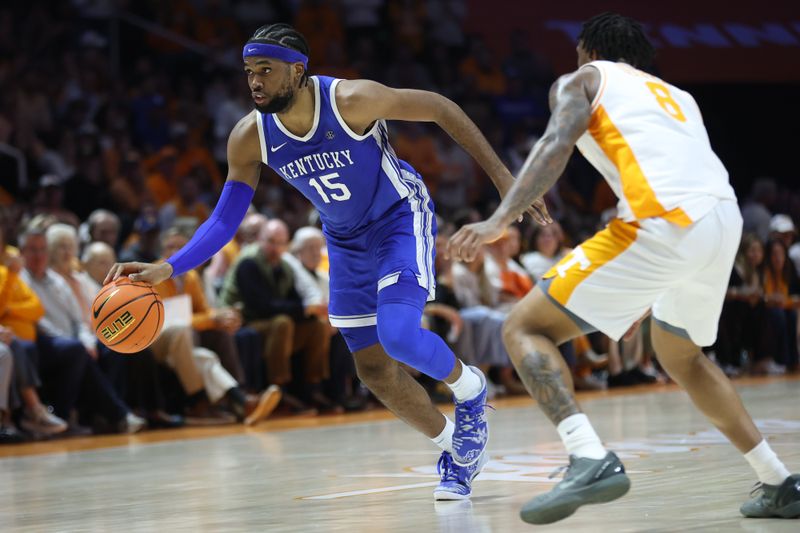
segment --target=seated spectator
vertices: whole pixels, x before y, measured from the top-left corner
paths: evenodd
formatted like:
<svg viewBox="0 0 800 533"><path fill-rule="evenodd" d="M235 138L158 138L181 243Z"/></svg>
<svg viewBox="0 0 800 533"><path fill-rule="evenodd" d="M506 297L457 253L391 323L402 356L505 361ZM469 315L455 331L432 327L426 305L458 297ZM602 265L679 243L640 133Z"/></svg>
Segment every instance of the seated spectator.
<svg viewBox="0 0 800 533"><path fill-rule="evenodd" d="M228 270L235 261L243 247L256 241L263 225L268 221L267 217L259 213L248 213L237 230L235 237L213 256L209 264L203 272L203 278L207 289L206 293L212 305L216 304Z"/></svg>
<svg viewBox="0 0 800 533"><path fill-rule="evenodd" d="M48 267L47 241L44 233L37 229L28 229L20 238L21 249L25 262L22 278L34 291L44 306L45 314L36 324L42 334L34 334L35 344L29 342L26 349L38 363L38 368L43 375L50 372L68 374L77 379L81 389L67 391L58 405L54 404L56 414L63 418L67 418L71 409L75 406L80 392L83 415L100 415L117 431L135 433L144 427L145 421L132 413L128 407L121 399L97 364L98 351L96 345L96 337L83 321L80 307L66 281L58 274ZM27 328L36 330L31 323Z"/></svg>
<svg viewBox="0 0 800 533"><path fill-rule="evenodd" d="M12 388L21 401L22 412L19 420L21 428L30 435L37 437L51 437L62 434L68 430L68 423L53 413L53 408L46 405L42 402L37 389L53 390L51 377L51 383L43 383L33 358L36 354L30 352L30 347L23 341L18 340L14 333L10 328L0 325L0 338L4 338L12 354L13 362ZM54 376L59 381L63 376Z"/></svg>
<svg viewBox="0 0 800 533"><path fill-rule="evenodd" d="M758 373L784 373L787 369L793 371L797 369L798 363L797 328L797 311L800 306L800 284L789 259L786 248L780 239L767 242L763 286L766 309L766 338L771 340L771 351L775 361L769 360L754 370Z"/></svg>
<svg viewBox="0 0 800 533"><path fill-rule="evenodd" d="M87 273L79 270L80 264L77 256L78 248L78 234L74 227L57 223L49 227L45 233L48 249L49 267L66 281L71 291L71 295L77 304L79 310L82 326L79 336L91 354L98 345L98 340L92 331L91 306L97 293L100 289Z"/></svg>
<svg viewBox="0 0 800 533"><path fill-rule="evenodd" d="M797 232L793 221L790 216L783 214L778 214L773 216L770 222L770 239L776 239L781 241L788 251L788 254L797 275L800 277L800 242L796 243L794 242L797 236Z"/></svg>
<svg viewBox="0 0 800 533"><path fill-rule="evenodd" d="M514 244L510 238L509 232L507 230L499 239L486 245L486 255L484 269L485 274L492 288L493 303L492 307L506 311L528 293L533 286L533 282L524 268L512 258Z"/></svg>
<svg viewBox="0 0 800 533"><path fill-rule="evenodd" d="M727 376L736 376L740 374L743 350L747 349L752 363L764 360L763 348L764 308L763 281L763 270L764 250L763 245L755 234L750 233L744 235L735 261L720 319L718 336L714 352L718 363Z"/></svg>
<svg viewBox="0 0 800 533"><path fill-rule="evenodd" d="M121 226L119 217L114 213L105 209L99 209L92 212L86 221L80 227L81 239L84 245L94 242L101 242L105 243L115 250L118 246Z"/></svg>
<svg viewBox="0 0 800 533"><path fill-rule="evenodd" d="M169 428L180 427L185 423L181 416L168 413L162 382L155 357L151 350L146 349L132 357L125 356L121 358L124 366L125 383L123 388L126 401L131 407L144 415L150 428ZM101 285L116 260L115 252L107 243L98 241L87 245L81 259L82 272L73 271L65 273L54 266L67 280L72 279L78 283L85 299L90 302L101 289ZM100 351L111 351L99 343ZM117 372L122 374L123 368L117 367ZM91 318L87 314L86 318L91 324ZM76 284L72 282L73 289Z"/></svg>
<svg viewBox="0 0 800 533"><path fill-rule="evenodd" d="M97 292L101 288L107 274L116 261L116 255L113 248L104 242L91 242L86 246L81 257L81 263L83 270L96 285L93 287Z"/></svg>
<svg viewBox="0 0 800 533"><path fill-rule="evenodd" d="M120 262L144 262L151 263L156 261L160 256L159 252L160 236L160 227L156 213L151 207L147 207L135 222L134 227L135 236L130 244L124 248L119 257Z"/></svg>
<svg viewBox="0 0 800 533"><path fill-rule="evenodd" d="M0 343L6 345L12 353L14 374L13 382L17 392L22 400L24 409L20 424L26 431L38 435L50 436L64 432L67 428L66 422L50 412L40 399L37 390L42 384L39 375L18 339L32 340L36 335L35 322L44 315L44 309L35 294L18 275L23 266L21 256L4 251L4 241L3 232L0 226Z"/></svg>
<svg viewBox="0 0 800 533"><path fill-rule="evenodd" d="M772 210L776 202L778 195L778 188L774 179L770 177L759 177L753 182L750 195L743 203L741 210L743 219L743 231L746 233L755 233L763 243L767 241L769 234L769 228L772 216Z"/></svg>
<svg viewBox="0 0 800 533"><path fill-rule="evenodd" d="M456 353L467 363L479 367L488 377L490 368L497 368L499 383L507 394L521 394L525 392L524 386L515 378L513 366L502 339L502 328L506 313L492 309L484 305L463 306L456 295L452 261L445 257L444 251L448 238L443 231L436 238L437 251L436 256L437 287L435 301L427 304L424 310L425 315L431 318L431 329L451 345ZM500 392L490 380L490 395L494 396ZM468 299L475 302L473 297Z"/></svg>
<svg viewBox="0 0 800 533"><path fill-rule="evenodd" d="M531 239L533 246L533 250L527 253L523 254L520 261L525 268L534 280L538 280L551 268L572 250L565 246L563 232L558 222L554 222L546 226L535 225Z"/></svg>
<svg viewBox="0 0 800 533"><path fill-rule="evenodd" d="M296 232L292 240L289 252L285 252L282 256L282 260L289 264L295 277L295 286L306 309L319 308L319 315L324 316L329 300L329 282L328 273L318 270L321 259L321 252L325 242L322 231L314 227L303 227Z"/></svg>
<svg viewBox="0 0 800 533"><path fill-rule="evenodd" d="M288 393L287 389L292 381L292 355L299 352L303 353L305 373L303 387L306 399L324 410L333 407L333 403L322 394L320 383L329 376L329 362L328 358L330 339L325 315L319 306L305 307L295 285L296 281L291 266L281 258L289 245L289 234L287 226L280 220L275 219L269 221L262 229L259 242L244 249L229 273L223 289L222 300L228 306L239 306L246 324L264 335L264 356L267 361L267 373L269 382L279 385L283 390L283 403L294 412L308 412L308 408L302 400Z"/></svg>
<svg viewBox="0 0 800 533"><path fill-rule="evenodd" d="M306 309L319 308L319 317L326 315L330 298L328 273L321 268L325 239L321 230L310 225L297 230L292 240L289 253L284 253L283 258L291 266L296 277L296 287ZM364 404L353 394L353 389L356 373L353 359L343 337L334 326L330 326L331 342L330 354L331 366L331 376L330 380L333 398L351 411L360 407Z"/></svg>
<svg viewBox="0 0 800 533"><path fill-rule="evenodd" d="M481 247L474 260L469 263L457 262L452 265L452 288L460 306L465 307L483 306L491 307L495 301L494 290L485 273L485 247Z"/></svg>
<svg viewBox="0 0 800 533"><path fill-rule="evenodd" d="M210 307L205 297L202 281L198 273L192 270L183 275L168 279L156 287L162 298L169 298L184 294L190 295L192 308L191 328L200 334L201 343L217 353L225 369L240 383L245 380L233 338L235 334L241 330L242 320L240 312L232 307ZM164 260L181 249L188 241L188 236L176 228L171 228L162 235L162 245Z"/></svg>
<svg viewBox="0 0 800 533"><path fill-rule="evenodd" d="M10 406L11 394L11 387L13 371L13 359L11 351L8 345L10 341L10 331L6 330L4 331L0 330L0 444L9 444L22 442L25 440L22 434L16 429L11 420Z"/></svg>
<svg viewBox="0 0 800 533"><path fill-rule="evenodd" d="M190 296L192 307L191 327L175 326L166 329L151 347L157 359L168 363L176 372L192 404L187 415L192 416L209 412L204 401L206 397L215 405L224 398L238 419L248 425L255 424L270 415L277 405L280 398L279 387L270 387L259 397L245 393L239 384L245 380L232 335L241 329L241 317L238 311L232 308L212 309L207 304L199 274L192 270L185 274L168 279L155 287L161 297L165 299L185 294ZM174 228L164 233L164 254L168 257L188 242L188 238ZM227 364L221 364L218 354L195 343L193 331L216 334L216 344L225 350L220 352Z"/></svg>

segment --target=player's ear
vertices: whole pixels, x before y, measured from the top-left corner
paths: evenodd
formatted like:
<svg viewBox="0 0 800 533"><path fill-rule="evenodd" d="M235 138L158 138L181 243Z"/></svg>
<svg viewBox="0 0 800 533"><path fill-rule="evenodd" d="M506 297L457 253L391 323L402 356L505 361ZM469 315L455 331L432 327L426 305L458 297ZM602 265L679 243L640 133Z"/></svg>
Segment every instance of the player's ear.
<svg viewBox="0 0 800 533"><path fill-rule="evenodd" d="M302 63L297 62L291 65L294 80L296 85L300 85L300 81L303 79L305 72L305 68Z"/></svg>

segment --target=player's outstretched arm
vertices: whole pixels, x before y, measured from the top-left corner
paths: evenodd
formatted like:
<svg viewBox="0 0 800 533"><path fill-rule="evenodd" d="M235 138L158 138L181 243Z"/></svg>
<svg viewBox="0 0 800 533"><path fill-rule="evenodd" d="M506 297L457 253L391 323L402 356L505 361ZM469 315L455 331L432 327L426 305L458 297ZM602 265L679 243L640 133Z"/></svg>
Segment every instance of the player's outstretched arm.
<svg viewBox="0 0 800 533"><path fill-rule="evenodd" d="M591 103L599 82L599 72L592 68L578 71L560 78L551 88L550 99L551 115L545 133L532 149L512 189L499 206L492 218L509 223L532 201L539 198L552 187L562 174L578 139L587 130L591 116Z"/></svg>
<svg viewBox="0 0 800 533"><path fill-rule="evenodd" d="M497 155L487 140L475 124L458 105L442 95L428 91L408 89L394 89L373 81L365 80L343 80L337 87L336 97L338 106L343 118L350 128L359 133L366 131L374 122L381 119L423 122L434 122L444 130L477 161L490 178L502 196L507 194L514 182L513 176ZM541 224L552 222L542 201L528 211Z"/></svg>
<svg viewBox="0 0 800 533"><path fill-rule="evenodd" d="M449 240L447 253L452 257L472 261L482 243L493 241L500 236L503 230L529 206L551 188L562 174L571 155L575 144L588 127L591 116L591 102L599 84L600 76L596 69L588 68L560 77L550 90L551 116L544 134L532 149L517 179L491 218L484 222L464 226Z"/></svg>
<svg viewBox="0 0 800 533"><path fill-rule="evenodd" d="M121 276L128 275L132 281L141 281L155 285L175 275L179 275L200 265L209 259L233 238L248 209L258 182L261 158L261 149L256 122L258 115L254 112L241 119L229 136L227 151L229 168L228 175L222 194L210 217L197 230L189 242L164 263L119 263L114 265L109 272L104 283L117 279Z"/></svg>

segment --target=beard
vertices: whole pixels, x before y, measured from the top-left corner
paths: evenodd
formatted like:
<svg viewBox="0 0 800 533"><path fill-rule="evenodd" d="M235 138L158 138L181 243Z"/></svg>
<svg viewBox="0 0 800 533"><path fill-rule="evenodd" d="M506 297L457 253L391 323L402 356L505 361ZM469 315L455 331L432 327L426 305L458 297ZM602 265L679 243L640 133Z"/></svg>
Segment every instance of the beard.
<svg viewBox="0 0 800 533"><path fill-rule="evenodd" d="M287 109L293 101L294 95L294 91L288 86L283 92L275 96L267 103L260 105L253 103L259 112L267 114L279 113Z"/></svg>

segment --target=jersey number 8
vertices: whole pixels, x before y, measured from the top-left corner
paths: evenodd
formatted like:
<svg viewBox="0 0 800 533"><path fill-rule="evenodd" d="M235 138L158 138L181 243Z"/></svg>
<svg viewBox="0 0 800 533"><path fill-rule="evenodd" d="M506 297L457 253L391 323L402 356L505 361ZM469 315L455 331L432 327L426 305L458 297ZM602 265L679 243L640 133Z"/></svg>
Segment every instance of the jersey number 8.
<svg viewBox="0 0 800 533"><path fill-rule="evenodd" d="M656 100L660 106L668 115L681 122L686 122L686 118L678 104L671 96L667 87L662 84L654 82L646 82L646 84L651 93L656 97Z"/></svg>

